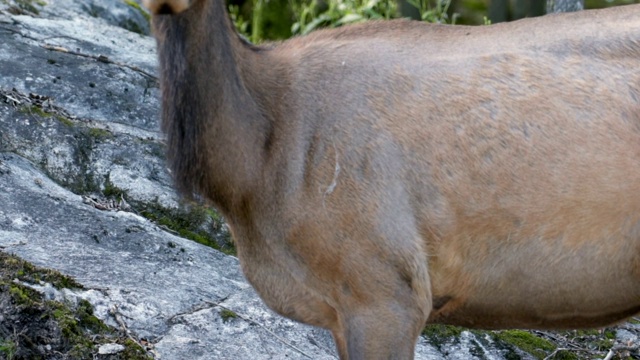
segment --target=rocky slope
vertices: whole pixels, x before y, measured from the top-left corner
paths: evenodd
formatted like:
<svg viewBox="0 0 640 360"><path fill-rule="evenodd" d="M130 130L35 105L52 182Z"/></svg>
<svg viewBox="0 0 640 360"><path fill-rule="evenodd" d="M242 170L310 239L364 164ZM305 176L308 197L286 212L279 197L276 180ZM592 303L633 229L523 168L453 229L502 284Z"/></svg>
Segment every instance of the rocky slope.
<svg viewBox="0 0 640 360"><path fill-rule="evenodd" d="M329 333L286 320L268 310L242 277L237 259L222 252L233 253L223 221L214 211L197 204L183 204L175 194L163 158L163 137L158 128L158 88L154 42L148 35L149 25L142 10L133 1L0 0L0 249L42 267L54 269L75 279L83 288L59 289L41 279L19 283L43 294L46 298L72 304L88 300L96 317L142 345L156 359L336 359ZM545 340L526 332L472 332L438 326L426 331L416 350L417 359L486 359L543 358L552 354L566 334L544 335ZM617 333L635 341L635 327L631 323ZM15 355L2 350L5 339L0 338L0 357L10 358ZM596 350L603 355L613 343L612 339ZM575 357L582 350L554 353ZM17 304L2 300L3 310ZM46 358L57 358L46 352L46 344L41 344ZM0 313L0 325L9 320Z"/></svg>

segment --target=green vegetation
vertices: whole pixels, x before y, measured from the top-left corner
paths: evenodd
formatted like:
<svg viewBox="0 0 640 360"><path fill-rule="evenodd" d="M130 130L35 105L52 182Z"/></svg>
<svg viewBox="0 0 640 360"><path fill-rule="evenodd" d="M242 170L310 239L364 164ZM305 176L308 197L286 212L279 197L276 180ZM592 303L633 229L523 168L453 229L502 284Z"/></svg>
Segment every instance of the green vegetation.
<svg viewBox="0 0 640 360"><path fill-rule="evenodd" d="M186 209L167 209L156 202L151 204L140 204L146 207L140 211L140 214L150 220L175 232L180 236L213 248L226 254L235 255L236 251L228 235L221 239L217 239L209 232L204 230L204 227L209 224L217 234L222 232L223 221L219 215L214 210L198 205L191 205Z"/></svg>
<svg viewBox="0 0 640 360"><path fill-rule="evenodd" d="M236 313L230 310L222 308L220 312L220 315L224 323L228 322L229 320L237 318L238 316Z"/></svg>
<svg viewBox="0 0 640 360"><path fill-rule="evenodd" d="M322 2L317 0L313 0L309 2L305 1L291 3L292 9L296 19L292 26L292 34L306 34L320 27L335 27L343 25L362 21L370 19L388 19L396 17L397 9L397 4L395 1L381 0L351 0Z"/></svg>
<svg viewBox="0 0 640 360"><path fill-rule="evenodd" d="M452 0L436 0L434 5L432 5L431 1L425 0L406 0L412 5L418 9L421 20L432 23L448 23L455 24L456 20L459 15L456 13L452 14L451 21L449 18L449 9L452 3Z"/></svg>
<svg viewBox="0 0 640 360"><path fill-rule="evenodd" d="M0 355L3 355L5 359L9 360L13 360L17 350L17 346L15 342L10 339L3 339L1 340L0 341Z"/></svg>
<svg viewBox="0 0 640 360"><path fill-rule="evenodd" d="M575 330L559 332L559 335L565 338L571 339L575 342L579 342L585 348L597 351L606 352L614 346L616 335L613 329L608 328L603 330L597 330L593 329L589 330Z"/></svg>
<svg viewBox="0 0 640 360"><path fill-rule="evenodd" d="M120 22L120 26L130 31L143 35L147 33L146 29L135 19L125 19ZM147 24L150 24L150 15L139 5L135 1L129 0L122 0L125 4L131 7L142 15L145 20Z"/></svg>
<svg viewBox="0 0 640 360"><path fill-rule="evenodd" d="M45 2L41 0L13 0L16 4L22 11L26 11L34 14L39 15L40 12L36 5L41 6L41 7L46 5L46 2Z"/></svg>
<svg viewBox="0 0 640 360"><path fill-rule="evenodd" d="M67 118L61 115L54 113L45 111L42 107L35 105L28 105L26 106L22 106L18 111L25 114L34 115L38 116L42 118L49 118L54 117L61 123L70 128L74 126L74 122Z"/></svg>
<svg viewBox="0 0 640 360"><path fill-rule="evenodd" d="M34 290L19 284L9 284L9 293L16 304L26 306L31 306L35 305L34 299L36 299L39 294Z"/></svg>
<svg viewBox="0 0 640 360"><path fill-rule="evenodd" d="M543 11L547 1L537 0L490 1L484 0L294 0L229 0L229 12L237 30L254 43L260 43L269 40L279 40L306 33L322 27L335 27L371 19L410 18L437 23L483 25L537 15L533 10ZM599 8L639 2L637 0L585 0L585 8ZM490 13L489 8L492 4L494 11Z"/></svg>
<svg viewBox="0 0 640 360"><path fill-rule="evenodd" d="M60 115L56 115L56 119L63 124L68 127L73 127L74 125L74 123L70 120L66 118L65 117Z"/></svg>
<svg viewBox="0 0 640 360"><path fill-rule="evenodd" d="M45 112L42 108L35 105L27 105L29 106L24 106L19 109L20 112L27 114L32 114L45 118L51 117L52 115L51 113Z"/></svg>
<svg viewBox="0 0 640 360"><path fill-rule="evenodd" d="M103 195L108 198L114 198L118 199L122 197L127 198L125 190L122 189L116 186L112 183L110 179L110 175L105 175L104 187L102 191Z"/></svg>
<svg viewBox="0 0 640 360"><path fill-rule="evenodd" d="M460 327L448 325L436 324L426 325L421 334L428 340L430 344L438 348L447 343L456 340L465 329Z"/></svg>
<svg viewBox="0 0 640 360"><path fill-rule="evenodd" d="M94 358L100 344L115 343L125 346L125 351L109 359L121 359L134 360L151 359L139 345L125 334L106 325L93 315L93 308L87 300L79 300L76 304L47 300L38 292L23 284L47 282L58 288L82 288L76 281L55 271L36 267L14 256L0 252L0 300L4 304L0 311L0 333L5 337L0 340L0 358L5 359L23 358L36 359L43 358L42 350L45 344L49 349L46 358L62 356L62 358L89 360Z"/></svg>
<svg viewBox="0 0 640 360"><path fill-rule="evenodd" d="M82 285L71 278L63 275L55 270L45 269L39 268L29 263L15 257L7 256L0 252L0 263L4 267L3 271L11 271L14 275L13 279L28 283L36 283L45 282L50 284L57 289L67 288L76 289L83 289Z"/></svg>
<svg viewBox="0 0 640 360"><path fill-rule="evenodd" d="M144 9L136 2L132 0L122 0L125 2L124 3L138 11L149 23L151 19L151 18L149 13Z"/></svg>
<svg viewBox="0 0 640 360"><path fill-rule="evenodd" d="M493 337L496 342L504 345L508 348L516 348L532 355L539 359L544 359L553 352L557 348L554 344L547 340L537 336L527 331L521 330L507 330L503 331L498 331L492 332ZM511 354L510 358L516 359L517 355Z"/></svg>
<svg viewBox="0 0 640 360"><path fill-rule="evenodd" d="M161 226L165 227L180 236L213 248L229 255L235 255L236 251L231 240L229 233L223 229L224 225L224 221L220 215L214 210L197 204L190 204L183 208L177 209L170 209L163 206L157 201L147 203L132 201L128 196L126 190L117 187L111 180L109 175L106 175L103 185L102 194L108 198L120 199L121 197L128 201L132 208L141 215ZM168 241L167 245L171 248L176 248L176 244ZM184 248L180 250L184 253Z"/></svg>
<svg viewBox="0 0 640 360"><path fill-rule="evenodd" d="M113 134L109 131L104 129L96 128L89 128L88 133L89 136L96 141L103 141L107 139L113 138Z"/></svg>
<svg viewBox="0 0 640 360"><path fill-rule="evenodd" d="M559 360L601 359L614 344L615 333L612 329L598 330L576 330L550 333L551 337L547 338L543 333L538 334L532 331L520 330L489 331L485 330L469 329L447 325L435 324L426 326L422 333L429 343L439 349L446 345L456 344L459 340L462 331L470 331L479 343L475 346L471 344L470 352L479 358L483 358L484 352L481 343L485 346L495 346L504 350L502 354L506 360L520 360L525 352L538 359ZM565 347L575 350L564 350Z"/></svg>

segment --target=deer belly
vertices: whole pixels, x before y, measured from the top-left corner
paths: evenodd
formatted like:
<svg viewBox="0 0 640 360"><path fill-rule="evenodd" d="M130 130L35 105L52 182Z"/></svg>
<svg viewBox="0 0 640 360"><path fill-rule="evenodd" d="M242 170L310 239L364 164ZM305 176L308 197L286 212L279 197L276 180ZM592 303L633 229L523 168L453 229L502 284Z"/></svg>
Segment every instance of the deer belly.
<svg viewBox="0 0 640 360"><path fill-rule="evenodd" d="M555 240L531 239L522 242L517 239L478 241L466 244L467 248L463 251L457 246L449 246L440 252L440 256L434 257L430 266L434 308L430 317L430 322L440 322L473 327L495 328L514 327L543 328L570 328L603 326L640 312L640 261L638 249L640 240L618 234L617 238L582 240L578 242L566 242L563 236ZM456 247L459 253L450 254Z"/></svg>

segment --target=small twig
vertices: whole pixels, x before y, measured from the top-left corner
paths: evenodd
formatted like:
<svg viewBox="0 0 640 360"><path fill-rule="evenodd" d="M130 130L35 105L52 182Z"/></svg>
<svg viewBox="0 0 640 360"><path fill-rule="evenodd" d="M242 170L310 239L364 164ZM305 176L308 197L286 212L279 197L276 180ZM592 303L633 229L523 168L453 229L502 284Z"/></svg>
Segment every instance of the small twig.
<svg viewBox="0 0 640 360"><path fill-rule="evenodd" d="M8 27L2 26L0 26L0 29L4 30L11 33L19 35L23 37L28 38L32 40L36 40L37 42L37 39L30 37L27 35L18 30L13 29Z"/></svg>
<svg viewBox="0 0 640 360"><path fill-rule="evenodd" d="M23 241L20 241L16 243L13 243L5 245L0 245L0 249L4 249L12 247L21 246L23 246L27 244Z"/></svg>
<svg viewBox="0 0 640 360"><path fill-rule="evenodd" d="M615 354L620 352L622 351L637 352L640 347L640 345L631 345L617 344L612 347L607 354L603 360L611 360Z"/></svg>
<svg viewBox="0 0 640 360"><path fill-rule="evenodd" d="M544 360L549 360L553 358L559 351L569 351L569 349L565 348L556 348L552 353L543 359Z"/></svg>
<svg viewBox="0 0 640 360"><path fill-rule="evenodd" d="M158 79L156 76L138 67L114 61L103 55L99 55L97 56L70 50L63 47L50 45L48 44L39 45L43 48L51 51L55 51L77 56L94 59L94 60L108 64L111 64L127 68L134 71L138 72L148 77L153 80L157 81Z"/></svg>
<svg viewBox="0 0 640 360"><path fill-rule="evenodd" d="M202 310L209 309L219 306L214 303L208 302L206 302L206 303L198 305L186 311L172 315L167 321L171 324L175 318L180 317L185 315L189 315ZM221 302L227 299L227 297L224 298L220 300Z"/></svg>
<svg viewBox="0 0 640 360"><path fill-rule="evenodd" d="M117 305L113 305L109 312L120 326L122 330L127 336L130 340L134 341L137 344L142 348L145 349L145 347L136 339L132 336L126 325L126 324L122 318L121 314L118 311Z"/></svg>
<svg viewBox="0 0 640 360"><path fill-rule="evenodd" d="M612 349L614 348L610 349L609 351L603 360L611 360L615 354L614 350Z"/></svg>
<svg viewBox="0 0 640 360"><path fill-rule="evenodd" d="M163 230L164 230L172 234L177 236L181 236L181 234L180 233L176 231L171 229L165 225L156 224L157 226Z"/></svg>
<svg viewBox="0 0 640 360"><path fill-rule="evenodd" d="M618 351L628 351L633 353L638 351L640 348L640 344L632 345L625 345L621 344L616 347L614 345L614 348ZM628 342L631 343L631 341Z"/></svg>
<svg viewBox="0 0 640 360"><path fill-rule="evenodd" d="M291 344L281 337L276 334L265 326L241 314L237 313L237 312L218 303L208 301L204 301L212 306L216 306L226 310L234 313L240 318L252 324L256 325L260 327L266 331L279 341L285 345L291 348L306 357L312 359L312 357L307 354L300 349Z"/></svg>

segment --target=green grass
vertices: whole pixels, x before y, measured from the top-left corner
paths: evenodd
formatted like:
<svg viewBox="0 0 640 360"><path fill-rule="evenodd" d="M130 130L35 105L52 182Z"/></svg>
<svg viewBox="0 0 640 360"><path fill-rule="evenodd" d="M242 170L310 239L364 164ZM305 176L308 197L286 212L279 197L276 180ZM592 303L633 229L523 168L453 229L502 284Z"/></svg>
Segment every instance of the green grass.
<svg viewBox="0 0 640 360"><path fill-rule="evenodd" d="M0 355L3 355L6 360L13 360L15 355L17 351L17 346L15 342L10 339L3 339L1 340L0 341Z"/></svg>

